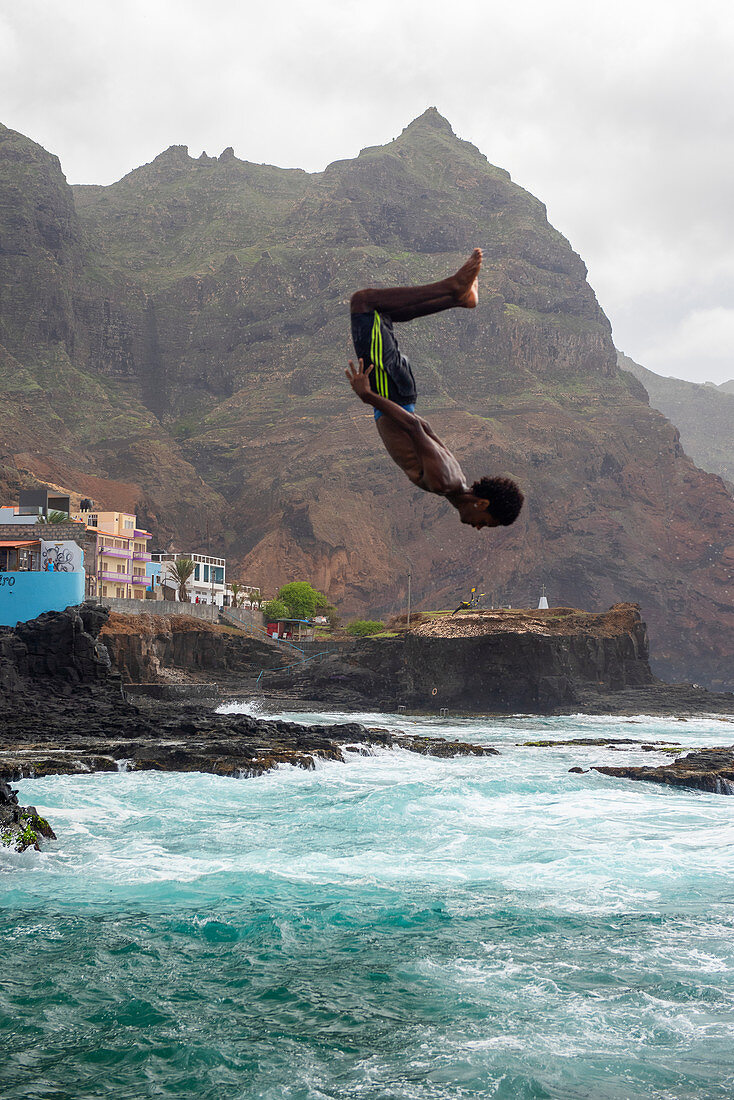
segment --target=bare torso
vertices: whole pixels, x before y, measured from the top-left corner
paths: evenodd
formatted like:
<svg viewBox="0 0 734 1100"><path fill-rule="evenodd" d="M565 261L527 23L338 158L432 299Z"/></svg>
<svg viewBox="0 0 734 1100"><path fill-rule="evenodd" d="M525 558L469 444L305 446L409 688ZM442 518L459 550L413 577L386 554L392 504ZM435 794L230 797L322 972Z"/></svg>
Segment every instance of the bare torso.
<svg viewBox="0 0 734 1100"><path fill-rule="evenodd" d="M427 422L412 412L373 391L370 386L369 378L373 365L366 369L361 358L358 369L351 360L345 373L354 391L362 401L384 414L377 420L378 432L391 458L405 473L411 482L425 491L444 496L459 513L462 522L477 528L497 526L501 522L490 514L488 498L478 496L475 490L476 486L468 487L459 463L446 445L440 440Z"/></svg>
<svg viewBox="0 0 734 1100"><path fill-rule="evenodd" d="M425 491L441 495L465 491L467 487L462 470L456 458L435 434L428 423L421 418L416 417L420 426L419 430L410 432L388 416L383 415L376 421L378 432L390 456L412 482Z"/></svg>

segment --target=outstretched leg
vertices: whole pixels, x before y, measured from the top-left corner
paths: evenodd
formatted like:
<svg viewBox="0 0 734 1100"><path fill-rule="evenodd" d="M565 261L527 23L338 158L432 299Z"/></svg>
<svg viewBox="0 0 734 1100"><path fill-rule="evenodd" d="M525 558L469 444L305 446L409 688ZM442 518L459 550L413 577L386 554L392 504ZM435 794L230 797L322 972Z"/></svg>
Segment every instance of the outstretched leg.
<svg viewBox="0 0 734 1100"><path fill-rule="evenodd" d="M435 283L412 287L380 288L359 290L351 298L350 307L352 313L365 313L375 310L389 315L396 322L407 321L451 308L474 308L478 301L478 275L482 260L482 250L476 248L467 261L454 275Z"/></svg>

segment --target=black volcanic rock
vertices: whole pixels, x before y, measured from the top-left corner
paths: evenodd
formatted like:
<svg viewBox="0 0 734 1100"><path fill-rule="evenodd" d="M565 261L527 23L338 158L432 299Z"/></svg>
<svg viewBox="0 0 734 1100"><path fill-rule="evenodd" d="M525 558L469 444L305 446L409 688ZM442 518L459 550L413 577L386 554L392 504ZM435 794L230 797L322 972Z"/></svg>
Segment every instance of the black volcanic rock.
<svg viewBox="0 0 734 1100"><path fill-rule="evenodd" d="M635 766L597 766L593 770L606 775L666 785L700 790L725 795L734 795L734 746L705 748L690 752L671 763L654 768Z"/></svg>
<svg viewBox="0 0 734 1100"><path fill-rule="evenodd" d="M414 617L411 631L384 638L365 638L343 647L319 661L266 673L261 681L266 690L286 691L310 700L362 708L377 705L390 710L402 705L435 713L444 707L459 713L640 713L663 714L734 713L734 694L711 693L694 685L661 683L650 671L647 630L635 605L619 605L602 614L593 615L562 608L540 611L503 610L470 613L455 617L421 615Z"/></svg>
<svg viewBox="0 0 734 1100"><path fill-rule="evenodd" d="M30 847L40 851L40 839L57 839L48 822L38 814L34 806L24 807L20 806L17 799L17 792L4 780L0 778L0 844L20 852Z"/></svg>
<svg viewBox="0 0 734 1100"><path fill-rule="evenodd" d="M106 649L84 625L98 632L108 614L86 606L80 611L50 612L13 630L0 628L0 842L19 849L38 845L38 837L54 837L50 825L31 807L20 807L8 781L54 774L87 774L94 771L136 770L195 771L235 777L258 776L283 763L313 769L316 758L343 761L347 748L369 754L373 746L400 747L420 754L444 757L460 755L497 756L496 749L437 738L411 736L349 723L334 726L306 725L280 720L260 720L247 715L220 715L209 712L200 704L168 705L154 701L140 706L127 702L121 692L120 674L112 670Z"/></svg>

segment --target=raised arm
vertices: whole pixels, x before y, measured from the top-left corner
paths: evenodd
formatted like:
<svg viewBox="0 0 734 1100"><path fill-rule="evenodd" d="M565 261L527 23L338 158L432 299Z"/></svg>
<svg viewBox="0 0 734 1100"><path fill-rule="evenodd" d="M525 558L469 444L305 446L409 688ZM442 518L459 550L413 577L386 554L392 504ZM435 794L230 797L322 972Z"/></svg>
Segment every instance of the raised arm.
<svg viewBox="0 0 734 1100"><path fill-rule="evenodd" d="M372 390L370 386L369 376L373 368L373 364L365 369L363 360L359 359L359 370L351 360L345 373L354 391L363 402L371 405L379 410L412 435L424 433L423 423L420 418L389 399L383 397Z"/></svg>

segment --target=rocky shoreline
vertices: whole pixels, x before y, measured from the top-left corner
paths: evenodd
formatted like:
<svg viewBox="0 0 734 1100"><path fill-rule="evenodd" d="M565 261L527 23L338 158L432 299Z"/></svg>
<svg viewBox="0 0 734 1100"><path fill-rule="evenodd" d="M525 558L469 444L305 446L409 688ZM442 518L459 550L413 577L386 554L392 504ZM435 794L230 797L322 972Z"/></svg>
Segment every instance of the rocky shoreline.
<svg viewBox="0 0 734 1100"><path fill-rule="evenodd" d="M41 817L33 806L23 807L18 803L17 792L4 780L0 778L0 843L21 853L30 847L40 851L40 839L56 839L56 835L47 821Z"/></svg>
<svg viewBox="0 0 734 1100"><path fill-rule="evenodd" d="M376 748L398 748L419 754L441 757L499 755L496 749L454 740L414 736L349 722L336 725L307 725L281 720L263 720L244 715L220 715L202 710L201 705L156 703L150 706L134 706L120 699L114 711L86 696L81 722L78 710L62 707L41 721L39 714L18 714L14 721L4 719L0 758L0 842L19 851L39 845L39 837L54 838L53 830L33 807L22 807L8 782L49 775L123 771L203 772L235 778L253 778L284 764L313 770L317 759L344 762L347 751L371 754Z"/></svg>
<svg viewBox="0 0 734 1100"><path fill-rule="evenodd" d="M282 764L313 768L317 759L344 760L345 751L372 752L376 748L400 748L427 756L498 755L495 749L454 741L404 735L355 723L335 725L307 725L276 719L258 719L244 714L217 714L191 702L168 702L142 697L136 704L125 698L119 673L112 667L107 648L98 641L100 629L107 619L107 610L85 607L78 611L52 612L0 634L0 838L8 847L37 847L39 837L52 835L50 827L31 807L20 807L9 782L52 774L86 774L97 771L135 770L196 771L235 777L254 777Z"/></svg>
<svg viewBox="0 0 734 1100"><path fill-rule="evenodd" d="M213 712L218 699L209 698L209 710L200 702L127 695L99 633L109 618L105 609L87 607L42 615L37 620L0 631L0 837L5 845L23 849L54 833L33 807L21 807L9 783L27 777L123 770L198 771L233 777L253 777L283 764L313 769L316 759L343 761L347 752L371 753L377 748L397 748L433 756L499 755L494 748L440 738L418 737L352 722L330 725L305 725L283 719ZM730 794L734 793L734 746L695 750L659 767L597 767L602 774ZM618 714L734 714L729 700L686 685L677 688L655 682L617 693ZM613 713L613 703L596 699L586 713ZM303 710L303 699L295 692L290 701ZM253 652L261 672L265 657ZM206 685L197 680L193 687L206 693ZM323 710L323 699L312 701Z"/></svg>
<svg viewBox="0 0 734 1100"><path fill-rule="evenodd" d="M220 715L191 704L158 704L140 707L122 703L112 723L108 712L95 709L85 714L83 724L68 720L61 726L53 722L40 729L35 721L15 723L13 746L0 745L0 774L10 781L53 774L83 774L95 771L137 770L196 771L243 778L260 775L283 763L311 769L317 758L344 761L344 751L370 752L374 748L400 748L420 754L444 757L460 755L497 756L497 750L464 742L407 735L354 722L335 725L305 725L280 719L261 719L242 714ZM86 728L91 717L96 729Z"/></svg>
<svg viewBox="0 0 734 1100"><path fill-rule="evenodd" d="M665 753L675 757L670 763L654 767L634 765L594 765L590 768L572 767L568 771L582 774L591 771L615 777L654 783L662 785L695 789L717 794L734 795L734 745L723 747L719 746L695 749L687 748L670 741L656 742L645 742L632 738L590 738L586 737L561 740L541 740L522 743L527 747L548 748L574 746L585 747L597 746L613 750L637 749L646 752Z"/></svg>
<svg viewBox="0 0 734 1100"><path fill-rule="evenodd" d="M734 745L726 747L691 750L672 763L655 768L628 766L597 766L593 770L603 774L623 778L726 795L734 795Z"/></svg>

